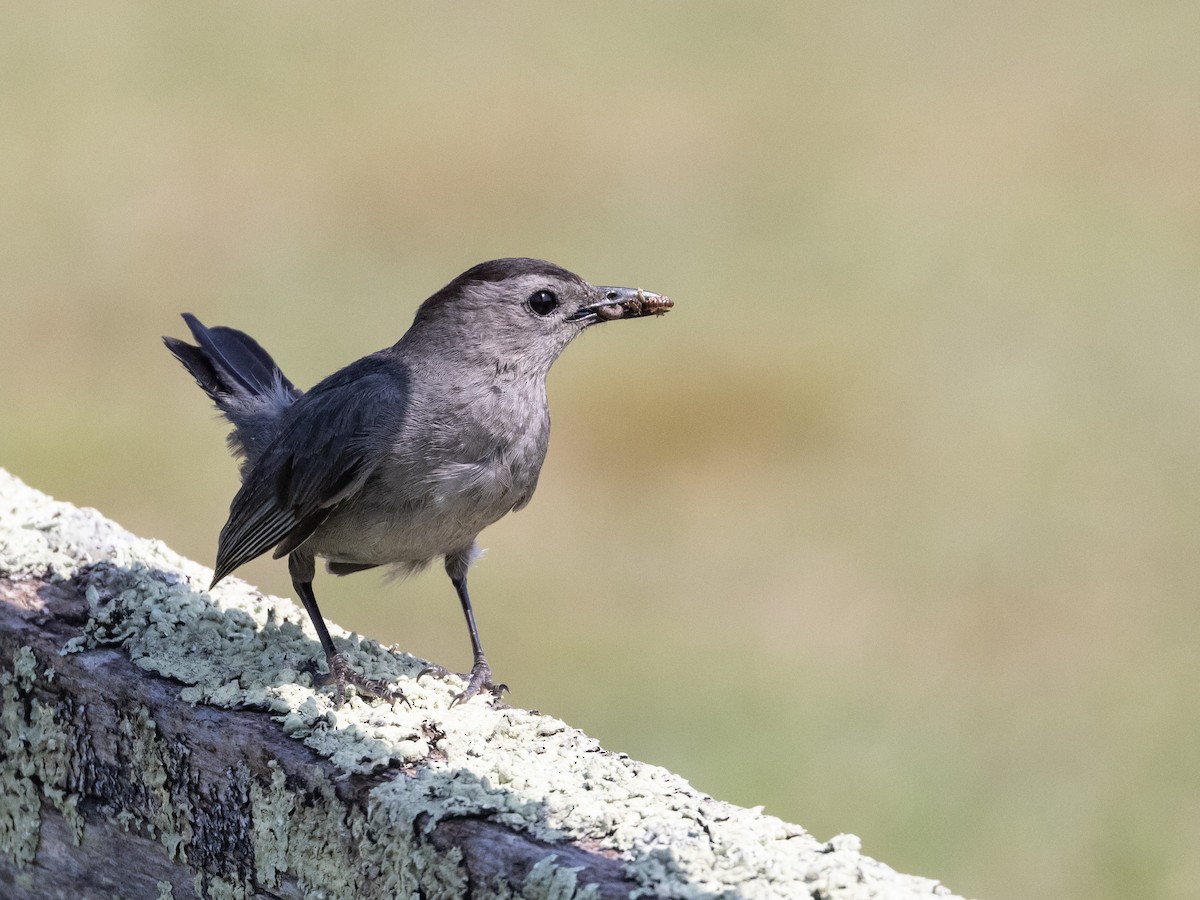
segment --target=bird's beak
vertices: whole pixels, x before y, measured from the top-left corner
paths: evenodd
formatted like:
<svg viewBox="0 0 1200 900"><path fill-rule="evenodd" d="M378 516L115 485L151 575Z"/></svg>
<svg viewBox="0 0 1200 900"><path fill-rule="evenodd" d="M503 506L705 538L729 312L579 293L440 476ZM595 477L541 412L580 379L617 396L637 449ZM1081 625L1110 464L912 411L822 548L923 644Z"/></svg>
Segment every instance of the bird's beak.
<svg viewBox="0 0 1200 900"><path fill-rule="evenodd" d="M673 302L670 298L640 289L601 286L594 289L604 298L600 301L581 307L570 316L570 320L580 322L586 326L609 320L663 315L673 307Z"/></svg>

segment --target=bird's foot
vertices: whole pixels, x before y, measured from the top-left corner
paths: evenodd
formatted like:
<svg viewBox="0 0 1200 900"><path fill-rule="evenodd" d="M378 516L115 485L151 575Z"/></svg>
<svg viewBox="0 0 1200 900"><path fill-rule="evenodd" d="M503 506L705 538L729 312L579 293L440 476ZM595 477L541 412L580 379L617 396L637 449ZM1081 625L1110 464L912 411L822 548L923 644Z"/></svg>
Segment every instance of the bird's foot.
<svg viewBox="0 0 1200 900"><path fill-rule="evenodd" d="M466 688L452 699L451 706L463 703L485 690L492 695L492 703L498 702L509 688L505 683L493 683L491 669L485 658L478 657L471 672L466 674L454 673L439 665L429 665L418 674L418 680L428 674L443 680L452 676L460 678L466 682Z"/></svg>
<svg viewBox="0 0 1200 900"><path fill-rule="evenodd" d="M377 679L369 679L354 670L344 655L339 652L327 658L329 673L324 675L314 675L314 683L320 686L334 684L334 703L336 707L342 706L345 700L345 685L353 685L360 694L385 700L394 707L397 701L412 705L401 691L391 688L387 682Z"/></svg>

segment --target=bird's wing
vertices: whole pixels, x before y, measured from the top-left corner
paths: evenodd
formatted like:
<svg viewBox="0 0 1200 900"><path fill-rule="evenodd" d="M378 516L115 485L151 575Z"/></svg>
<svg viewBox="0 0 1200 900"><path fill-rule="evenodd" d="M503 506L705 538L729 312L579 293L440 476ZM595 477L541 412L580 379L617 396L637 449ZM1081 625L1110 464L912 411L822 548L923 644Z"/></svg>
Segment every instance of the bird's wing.
<svg viewBox="0 0 1200 900"><path fill-rule="evenodd" d="M404 418L409 392L403 368L377 354L354 363L317 385L289 408L280 432L252 466L231 504L229 518L220 535L213 583L277 545L276 558L290 552L304 542L332 512L337 505L357 492L377 465L389 434L393 434Z"/></svg>

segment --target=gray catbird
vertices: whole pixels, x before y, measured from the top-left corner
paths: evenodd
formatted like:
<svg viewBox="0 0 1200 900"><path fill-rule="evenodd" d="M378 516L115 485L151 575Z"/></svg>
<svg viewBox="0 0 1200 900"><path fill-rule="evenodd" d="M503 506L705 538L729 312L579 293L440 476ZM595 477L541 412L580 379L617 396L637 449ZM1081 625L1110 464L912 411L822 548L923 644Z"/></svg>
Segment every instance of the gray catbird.
<svg viewBox="0 0 1200 900"><path fill-rule="evenodd" d="M486 689L498 695L505 687L494 683L480 642L467 589L467 569L478 552L475 540L483 528L530 502L547 449L550 423L544 382L551 365L571 340L599 321L662 314L673 304L664 296L627 288L592 286L565 269L540 259L517 258L488 261L469 269L420 305L411 327L396 344L352 363L305 392L294 387L263 348L244 332L225 327L206 328L191 314L183 314L197 346L166 336L163 341L234 426L228 443L241 460L242 482L219 538L213 585L240 566L274 548L274 559L287 555L291 579L320 637L339 705L347 682L370 694L393 700L403 695L354 671L332 642L312 590L316 556L324 558L329 572L340 576L382 565L410 573L441 556L461 603L470 633L474 664L458 703Z"/></svg>

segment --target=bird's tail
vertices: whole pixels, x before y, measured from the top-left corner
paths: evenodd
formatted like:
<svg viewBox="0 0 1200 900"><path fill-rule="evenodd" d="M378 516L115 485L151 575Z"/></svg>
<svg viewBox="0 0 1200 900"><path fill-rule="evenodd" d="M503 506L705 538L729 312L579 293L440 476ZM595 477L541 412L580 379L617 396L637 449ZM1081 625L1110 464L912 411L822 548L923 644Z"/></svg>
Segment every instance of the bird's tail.
<svg viewBox="0 0 1200 900"><path fill-rule="evenodd" d="M268 353L250 336L239 330L221 326L208 328L191 314L184 313L183 318L197 344L193 345L172 337L163 337L167 349L177 358L214 402L220 411L235 427L229 438L232 449L243 457L243 469L251 464L276 434L279 417L302 393L285 376Z"/></svg>

